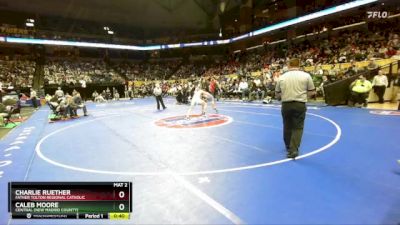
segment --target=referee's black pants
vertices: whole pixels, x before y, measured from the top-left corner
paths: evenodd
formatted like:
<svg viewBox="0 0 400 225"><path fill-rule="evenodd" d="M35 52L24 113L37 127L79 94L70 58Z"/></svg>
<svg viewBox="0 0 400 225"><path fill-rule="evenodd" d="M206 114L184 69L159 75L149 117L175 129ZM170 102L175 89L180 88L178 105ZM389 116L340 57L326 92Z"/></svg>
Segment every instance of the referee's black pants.
<svg viewBox="0 0 400 225"><path fill-rule="evenodd" d="M163 108L163 109L167 108L165 106L161 95L157 96L155 96L156 98L157 104L157 108L159 111L160 107L160 103L161 105Z"/></svg>
<svg viewBox="0 0 400 225"><path fill-rule="evenodd" d="M294 102L283 102L281 111L283 120L283 125L284 127L283 132L284 140L288 154L293 155L298 155L298 150L300 146L303 133L304 123L306 112L306 107L305 103L301 102L297 102L293 101Z"/></svg>
<svg viewBox="0 0 400 225"><path fill-rule="evenodd" d="M32 103L32 106L36 109L38 106L37 102L37 98L36 97L32 97L31 99Z"/></svg>
<svg viewBox="0 0 400 225"><path fill-rule="evenodd" d="M374 91L378 97L379 99L379 103L384 103L384 96L386 88L386 86L382 85L384 86L374 86Z"/></svg>

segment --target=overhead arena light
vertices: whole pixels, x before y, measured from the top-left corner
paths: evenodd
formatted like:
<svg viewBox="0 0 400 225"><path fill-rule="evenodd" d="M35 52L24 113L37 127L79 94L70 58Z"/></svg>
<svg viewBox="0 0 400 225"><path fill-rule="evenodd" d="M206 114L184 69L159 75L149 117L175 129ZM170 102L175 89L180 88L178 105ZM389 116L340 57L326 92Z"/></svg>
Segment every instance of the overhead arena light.
<svg viewBox="0 0 400 225"><path fill-rule="evenodd" d="M182 48L186 47L199 46L218 45L231 43L254 36L267 33L276 30L300 23L332 14L378 1L379 0L357 0L352 2L347 3L303 16L292 19L279 23L251 32L229 39L205 41L197 43L183 43L178 45ZM112 48L118 49L131 50L158 50L163 48L169 48L161 45L145 46L119 45L83 42L59 41L37 39L17 38L9 37L11 38L6 38L6 42L15 43L34 44L57 45L64 45L80 47ZM109 28L110 27L104 27L104 29Z"/></svg>
<svg viewBox="0 0 400 225"><path fill-rule="evenodd" d="M157 50L161 49L161 45L145 46L121 45L113 44L96 43L84 42L64 41L54 40L34 39L26 38L22 38L6 37L6 42L10 43L31 44L53 45L60 46L73 46L78 47L99 48L119 49L122 50L135 50L144 51Z"/></svg>
<svg viewBox="0 0 400 225"><path fill-rule="evenodd" d="M5 37L0 37L0 42L5 42Z"/></svg>
<svg viewBox="0 0 400 225"><path fill-rule="evenodd" d="M196 42L192 43L188 43L182 44L186 47L187 47L202 46L203 44L203 42Z"/></svg>
<svg viewBox="0 0 400 225"><path fill-rule="evenodd" d="M168 44L167 47L170 48L179 48L180 46L180 44Z"/></svg>
<svg viewBox="0 0 400 225"><path fill-rule="evenodd" d="M311 33L306 34L307 37L315 35L315 33L313 32Z"/></svg>
<svg viewBox="0 0 400 225"><path fill-rule="evenodd" d="M250 36L250 33L248 33L246 34L229 39L232 41L230 42L233 42L246 38Z"/></svg>
<svg viewBox="0 0 400 225"><path fill-rule="evenodd" d="M111 35L115 33L111 30L108 30L108 34L112 34Z"/></svg>
<svg viewBox="0 0 400 225"><path fill-rule="evenodd" d="M307 37L315 35L321 34L328 31L327 29L324 29L319 32L316 31L316 32L309 33L305 35L302 36L307 36Z"/></svg>
<svg viewBox="0 0 400 225"><path fill-rule="evenodd" d="M253 36L258 35L276 30L307 21L325 16L346 10L357 7L374 2L378 1L379 0L358 0L351 2L347 3L337 6L326 9L318 12L312 13L307 15L292 19L279 23L260 29L253 32Z"/></svg>
<svg viewBox="0 0 400 225"><path fill-rule="evenodd" d="M254 46L251 47L245 49L247 50L250 50L263 47L263 45L258 45Z"/></svg>
<svg viewBox="0 0 400 225"><path fill-rule="evenodd" d="M284 42L288 39L282 39L280 40L268 43L270 45L271 45Z"/></svg>
<svg viewBox="0 0 400 225"><path fill-rule="evenodd" d="M34 23L28 22L27 22L24 24L28 27L34 27Z"/></svg>
<svg viewBox="0 0 400 225"><path fill-rule="evenodd" d="M396 14L388 16L388 18L392 18L400 16L400 12L399 14Z"/></svg>
<svg viewBox="0 0 400 225"><path fill-rule="evenodd" d="M293 39L297 39L305 37L307 35L300 35L295 38Z"/></svg>
<svg viewBox="0 0 400 225"><path fill-rule="evenodd" d="M226 6L227 4L225 0L221 0L219 6L220 12L223 13L225 12Z"/></svg>
<svg viewBox="0 0 400 225"><path fill-rule="evenodd" d="M337 30L344 29L357 26L364 24L366 24L366 22L364 21L362 22L355 23L348 25L342 26L331 29L333 30Z"/></svg>
<svg viewBox="0 0 400 225"><path fill-rule="evenodd" d="M215 42L219 45L220 44L226 44L230 43L230 40L228 39L224 39L226 40L218 40Z"/></svg>

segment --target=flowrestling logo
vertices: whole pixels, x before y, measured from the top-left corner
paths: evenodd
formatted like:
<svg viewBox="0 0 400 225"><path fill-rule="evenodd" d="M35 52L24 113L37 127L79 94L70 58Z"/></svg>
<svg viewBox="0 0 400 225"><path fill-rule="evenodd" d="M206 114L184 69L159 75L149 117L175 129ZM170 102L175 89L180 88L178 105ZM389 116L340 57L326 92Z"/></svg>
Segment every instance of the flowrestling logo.
<svg viewBox="0 0 400 225"><path fill-rule="evenodd" d="M367 18L370 19L384 19L388 18L389 14L387 11L367 11Z"/></svg>
<svg viewBox="0 0 400 225"><path fill-rule="evenodd" d="M191 114L190 119L186 119L185 116L178 116L161 119L154 123L158 126L170 128L204 128L209 127L220 126L228 124L233 120L231 117L223 115L217 114L209 114L205 116L199 115L192 115Z"/></svg>
<svg viewBox="0 0 400 225"><path fill-rule="evenodd" d="M371 114L381 115L396 116L400 116L400 111L370 111Z"/></svg>

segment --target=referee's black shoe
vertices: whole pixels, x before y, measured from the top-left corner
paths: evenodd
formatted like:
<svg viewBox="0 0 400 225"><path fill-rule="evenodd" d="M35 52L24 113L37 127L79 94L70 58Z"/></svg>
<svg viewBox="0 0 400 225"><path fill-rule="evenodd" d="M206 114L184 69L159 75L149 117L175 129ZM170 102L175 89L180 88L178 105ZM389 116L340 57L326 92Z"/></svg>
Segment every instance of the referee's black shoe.
<svg viewBox="0 0 400 225"><path fill-rule="evenodd" d="M290 152L287 154L287 158L290 158L294 159L298 156L298 152Z"/></svg>

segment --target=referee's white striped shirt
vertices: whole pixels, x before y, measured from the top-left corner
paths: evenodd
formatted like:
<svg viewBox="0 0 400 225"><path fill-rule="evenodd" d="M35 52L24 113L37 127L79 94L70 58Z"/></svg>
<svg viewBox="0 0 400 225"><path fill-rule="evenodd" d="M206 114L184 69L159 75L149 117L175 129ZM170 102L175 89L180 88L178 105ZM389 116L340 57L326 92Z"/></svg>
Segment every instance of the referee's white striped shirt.
<svg viewBox="0 0 400 225"><path fill-rule="evenodd" d="M315 90L315 87L312 80L311 76L307 73L303 71L297 70L289 70L279 77L275 90L277 93L281 93L281 98L282 102L289 102L293 101L300 102L307 102L307 92Z"/></svg>

